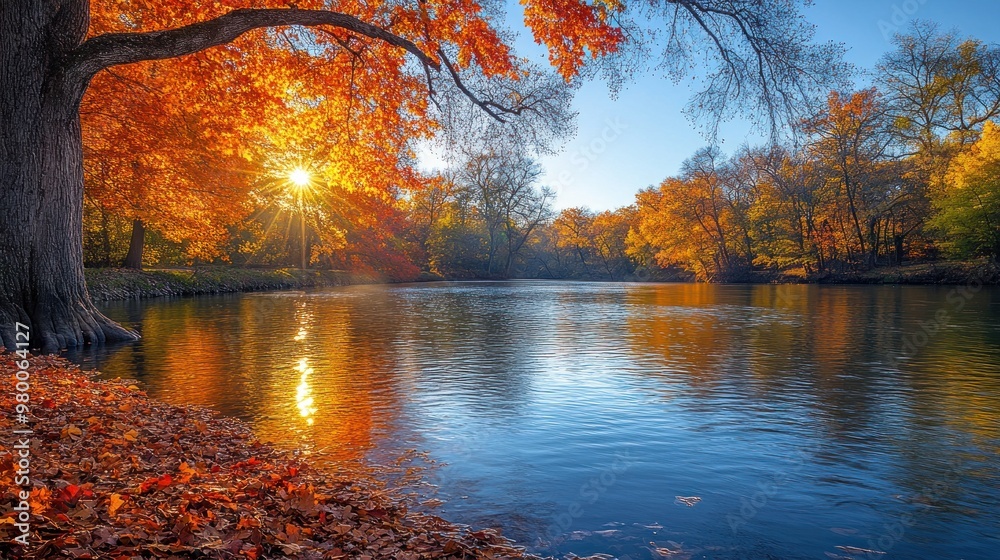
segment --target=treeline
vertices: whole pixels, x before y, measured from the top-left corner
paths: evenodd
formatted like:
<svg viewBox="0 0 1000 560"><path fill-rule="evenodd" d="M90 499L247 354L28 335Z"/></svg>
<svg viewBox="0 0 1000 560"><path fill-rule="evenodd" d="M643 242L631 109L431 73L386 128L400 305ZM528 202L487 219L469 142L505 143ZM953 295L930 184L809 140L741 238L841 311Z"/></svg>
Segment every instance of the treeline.
<svg viewBox="0 0 1000 560"><path fill-rule="evenodd" d="M702 149L684 163L681 173L637 195L636 218L628 238L628 254L640 263L678 264L708 280L741 279L753 270L798 271L807 276L850 270L863 270L913 259L996 257L1000 252L1000 132L994 122L1000 113L1000 48L973 40L960 40L952 33L941 33L932 23L916 23L907 34L896 36L893 51L885 56L873 74L873 88L830 94L825 107L798 125L799 145L744 148L730 158L713 149Z"/></svg>
<svg viewBox="0 0 1000 560"><path fill-rule="evenodd" d="M309 267L378 273L400 281L430 274L451 278L505 278L656 279L678 272L711 281L752 279L765 272L813 278L918 260L1000 256L1000 130L994 122L1000 115L1000 48L944 32L929 23L918 23L895 39L894 48L871 74L871 88L831 93L825 104L797 125L792 143L743 148L729 156L712 147L699 150L683 164L680 173L638 193L632 206L597 213L580 207L553 211L554 193L539 184L540 168L527 151L499 141L457 158L447 172L429 178L405 173L402 180L372 188L323 182L321 196L272 185L252 189L243 206L232 208L224 224L212 223L213 236L177 235L177 227L148 227L113 210L98 188L86 200L85 252L88 265L119 265L136 245L136 227L145 229L142 263L159 264L224 261L242 265L300 266L303 253ZM202 220L194 219L184 231L195 231Z"/></svg>

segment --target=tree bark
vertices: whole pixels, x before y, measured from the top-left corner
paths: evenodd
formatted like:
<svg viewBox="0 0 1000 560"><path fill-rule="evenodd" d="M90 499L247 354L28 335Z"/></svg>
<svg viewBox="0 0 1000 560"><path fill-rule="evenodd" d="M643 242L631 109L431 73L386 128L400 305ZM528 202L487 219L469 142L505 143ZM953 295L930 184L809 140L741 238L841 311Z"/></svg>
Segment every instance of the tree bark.
<svg viewBox="0 0 1000 560"><path fill-rule="evenodd" d="M142 259L144 247L145 229L144 224L141 219L134 219L133 222L129 248L123 263L123 268L138 270L142 270Z"/></svg>

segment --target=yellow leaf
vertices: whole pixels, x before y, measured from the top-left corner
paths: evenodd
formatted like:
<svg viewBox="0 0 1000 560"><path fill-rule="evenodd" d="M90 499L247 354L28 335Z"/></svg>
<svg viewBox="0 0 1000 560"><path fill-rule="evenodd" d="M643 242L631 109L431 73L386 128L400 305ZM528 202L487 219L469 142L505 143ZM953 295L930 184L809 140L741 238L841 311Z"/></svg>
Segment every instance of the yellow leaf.
<svg viewBox="0 0 1000 560"><path fill-rule="evenodd" d="M110 516L115 516L117 512L125 502L125 500L120 494L114 493L111 496L109 505L108 512Z"/></svg>
<svg viewBox="0 0 1000 560"><path fill-rule="evenodd" d="M79 437L82 433L81 429L74 425L68 425L62 430L61 435L63 438L70 437L70 438Z"/></svg>

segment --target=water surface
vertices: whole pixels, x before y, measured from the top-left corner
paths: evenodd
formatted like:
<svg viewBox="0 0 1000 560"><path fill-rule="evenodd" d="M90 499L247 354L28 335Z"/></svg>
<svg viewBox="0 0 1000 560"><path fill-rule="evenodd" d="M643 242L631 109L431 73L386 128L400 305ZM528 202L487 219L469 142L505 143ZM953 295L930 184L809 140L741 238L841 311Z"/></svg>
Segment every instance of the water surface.
<svg viewBox="0 0 1000 560"><path fill-rule="evenodd" d="M476 526L494 526L536 552L558 556L601 552L632 559L656 558L653 546L677 551L669 558L997 558L1000 528L1000 292L994 289L922 287L749 286L507 282L375 286L133 302L105 306L107 314L142 331L140 343L75 358L107 375L139 378L155 399L204 405L251 422L263 439L308 450L316 460L385 462L404 455L427 467L416 487L422 497L442 499L439 515Z"/></svg>

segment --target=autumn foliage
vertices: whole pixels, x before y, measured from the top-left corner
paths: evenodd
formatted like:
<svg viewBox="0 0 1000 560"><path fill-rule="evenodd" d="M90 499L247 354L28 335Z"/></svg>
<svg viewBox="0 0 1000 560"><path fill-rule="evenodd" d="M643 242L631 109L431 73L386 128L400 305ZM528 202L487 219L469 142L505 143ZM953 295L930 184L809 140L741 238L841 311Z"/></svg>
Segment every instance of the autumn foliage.
<svg viewBox="0 0 1000 560"><path fill-rule="evenodd" d="M314 174L316 192L309 229L310 259L318 265L380 270L396 277L411 276L399 230L371 226L398 222L399 197L422 189L426 179L412 171L413 142L430 137L439 126L429 108L428 83L391 44L338 30L289 27L252 31L229 44L175 59L150 61L109 69L96 75L81 108L86 154L88 261L112 265L123 248L121 241L112 242L116 222L119 238L132 220L141 220L165 246L146 255L151 264L171 255L176 262L228 260L227 245L235 228L281 204L280 182L292 167L306 163ZM450 64L459 73L471 68L484 75L520 79L525 71L495 27L492 16L477 1L435 0L407 5L393 2L325 2L305 0L294 5L299 9L333 9L413 40L436 64ZM596 57L614 51L623 37L607 20L607 6L573 0L525 2L525 16L538 41L552 46L552 58L563 77L572 78L584 62L584 52ZM246 1L229 0L188 4L164 2L92 2L90 35L172 28L208 20L246 6ZM279 235L293 226L294 218L279 216L257 226ZM253 7L288 8L286 2L255 2Z"/></svg>
<svg viewBox="0 0 1000 560"><path fill-rule="evenodd" d="M969 256L991 255L995 258L1000 256L1000 129L993 121L987 121L978 140L956 156L949 167L947 177L933 203L938 211L931 223L943 236L946 248L960 255Z"/></svg>
<svg viewBox="0 0 1000 560"><path fill-rule="evenodd" d="M230 262L241 265L290 266L303 251L309 266L375 274L393 280L411 280L423 272L453 277L527 276L618 279L654 269L676 267L706 279L739 279L755 271L793 271L808 276L931 257L940 252L967 256L991 253L991 216L987 210L971 218L961 212L990 197L984 173L996 103L990 104L991 49L974 40L961 41L918 23L881 65L878 88L830 93L823 107L797 123L802 146L746 148L730 156L709 148L692 156L678 175L637 194L635 206L601 213L574 207L554 216L549 197L534 209L529 202L545 192L534 171L530 183L520 186L469 176L470 166L503 168L491 160L489 139L482 154L468 153L442 175L425 175L414 168L416 142L433 138L444 127L425 78L386 43L338 31L292 27L253 31L230 44L180 58L113 68L97 75L82 106L87 178L86 252L91 265L121 262L132 222L139 221L148 228L147 264ZM340 3L335 8L412 39L434 62L518 82L529 71L505 44L492 7L462 0L414 4ZM588 60L612 54L625 44L617 22L630 9L625 4L541 0L523 2L525 23L537 41L550 47L550 61L564 78L571 79ZM168 3L94 3L91 34L173 27L214 17L242 4L233 0L180 10ZM312 177L307 190L294 190L286 178L292 168L306 168ZM913 75L926 76L925 87L906 81ZM524 171L536 164L528 158L516 164ZM297 5L301 9L326 7L318 2ZM919 99L935 110L920 111ZM916 52L939 59L917 60Z"/></svg>

